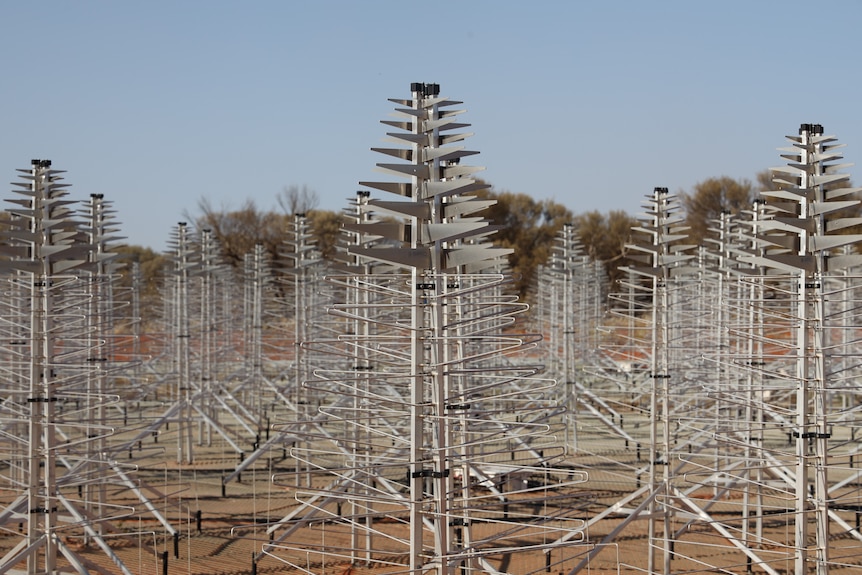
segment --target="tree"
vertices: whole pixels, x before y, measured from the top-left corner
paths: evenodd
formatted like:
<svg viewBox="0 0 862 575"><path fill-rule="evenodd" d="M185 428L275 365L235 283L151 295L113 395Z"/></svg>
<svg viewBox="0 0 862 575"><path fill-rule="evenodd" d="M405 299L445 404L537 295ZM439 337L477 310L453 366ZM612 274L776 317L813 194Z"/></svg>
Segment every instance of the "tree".
<svg viewBox="0 0 862 575"><path fill-rule="evenodd" d="M203 198L197 203L201 214L194 219L197 229L210 229L219 243L224 260L233 267L241 269L245 255L252 252L257 243L263 244L266 251L274 261L277 258L284 240L287 221L286 216L276 212L259 210L252 200L248 200L237 210L215 210L207 199Z"/></svg>
<svg viewBox="0 0 862 575"><path fill-rule="evenodd" d="M600 261L604 266L612 286L620 277L618 270L620 266L625 265L626 245L629 240L632 228L636 223L636 219L624 211L620 210L612 210L605 215L597 211L593 211L575 216L573 222L579 235L580 240L587 254L591 259Z"/></svg>
<svg viewBox="0 0 862 575"><path fill-rule="evenodd" d="M319 202L319 198L316 192L310 189L305 185L301 186L293 185L284 187L280 193L276 197L278 204L286 214L291 216L297 214L307 213L315 209Z"/></svg>
<svg viewBox="0 0 862 575"><path fill-rule="evenodd" d="M222 255L226 263L237 269L241 269L245 255L252 252L256 243L261 243L273 262L278 261L285 265L291 265L291 260L284 260L279 256L285 251L284 242L287 236L288 224L295 214L305 213L315 243L324 258L329 258L333 255L342 223L342 216L335 212L309 208L316 203L316 194L304 187L291 186L284 189L277 199L280 206L286 213L260 210L252 200L248 200L237 210L216 210L204 197L198 204L200 214L191 218L198 229L210 229L220 245Z"/></svg>
<svg viewBox="0 0 862 575"><path fill-rule="evenodd" d="M610 279L616 279L616 270L624 261L624 247L635 220L623 211L612 211L606 215L593 211L575 218L568 208L552 200L537 200L528 195L506 191L499 193L486 189L476 193L480 198L494 199L497 203L479 214L500 227L492 239L495 244L515 250L508 258L510 268L515 278L515 290L524 299L536 281L538 267L547 262L559 231L566 222L578 225L581 240L589 256L605 264ZM274 261L282 251L289 220L294 214L305 213L315 242L324 259L329 259L333 256L343 222L343 215L335 212L313 209L317 202L317 195L307 188L293 185L283 189L276 200L284 213L263 212L249 199L237 210L217 210L204 198L198 203L200 214L192 219L199 229L209 228L220 243L226 261L236 268L240 268L245 254L250 252L256 243L262 243Z"/></svg>
<svg viewBox="0 0 862 575"><path fill-rule="evenodd" d="M164 255L156 252L150 248L136 245L124 245L110 250L118 255L116 262L122 266L119 271L120 276L117 282L114 297L118 300L131 304L132 300L133 276L132 272L134 262L138 264L140 275L140 310L152 310L157 308L161 305L162 295L159 290L168 260ZM144 325L148 325L154 314L146 313L141 319Z"/></svg>
<svg viewBox="0 0 862 575"><path fill-rule="evenodd" d="M746 179L736 180L726 176L710 178L696 184L691 192L684 192L680 194L681 203L686 211L686 221L690 228L689 233L690 241L699 245L707 234L713 220L718 219L722 213L738 214L741 210L750 209L755 196L755 191L751 181Z"/></svg>
<svg viewBox="0 0 862 575"><path fill-rule="evenodd" d="M140 268L142 288L145 293L157 293L159 281L163 269L167 262L167 258L162 254L157 253L152 248L136 245L123 245L116 248L111 248L111 252L118 254L117 261L125 266L121 286L130 287L132 282L127 277L133 263L137 262Z"/></svg>
<svg viewBox="0 0 862 575"><path fill-rule="evenodd" d="M344 220L343 216L339 213L331 211L315 209L307 213L307 217L317 248L324 259L330 259L333 257Z"/></svg>
<svg viewBox="0 0 862 575"><path fill-rule="evenodd" d="M555 237L564 224L572 220L572 214L566 207L551 200L538 201L526 194L507 192L496 194L487 189L476 194L481 197L497 199L497 203L480 214L501 227L493 237L493 242L500 246L514 249L514 253L509 256L509 263L515 278L516 291L524 299L535 280L538 267L548 260Z"/></svg>

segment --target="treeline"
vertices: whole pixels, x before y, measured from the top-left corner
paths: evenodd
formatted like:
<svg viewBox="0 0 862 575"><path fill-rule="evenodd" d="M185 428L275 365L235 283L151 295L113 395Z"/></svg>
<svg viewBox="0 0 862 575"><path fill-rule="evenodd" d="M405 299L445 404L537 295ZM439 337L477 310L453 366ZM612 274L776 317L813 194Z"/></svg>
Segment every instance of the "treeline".
<svg viewBox="0 0 862 575"><path fill-rule="evenodd" d="M627 264L626 245L638 218L623 210L593 211L577 214L555 200L538 200L527 194L495 190L490 187L476 195L496 200L496 204L480 214L499 228L492 240L500 246L514 248L508 262L515 279L515 290L526 299L535 284L540 266L548 261L555 239L563 225L569 223L575 226L586 255L604 265L612 285L618 276L620 266ZM342 213L317 209L318 196L306 187L291 186L276 196L279 210L262 209L249 199L237 209L215 208L205 198L199 202L197 214L185 214L197 229L210 229L220 245L225 263L240 270L245 256L260 242L272 260L288 265L290 260L283 257L285 235L288 224L297 213L305 213L318 249L324 258L330 258L334 252L343 221ZM695 185L691 190L678 192L685 208L691 243L700 244L708 233L711 222L724 213L737 213L750 207L760 191L772 187L769 172L762 172L752 181L724 176L709 178ZM167 262L165 255L139 246L128 246L119 249L126 261L140 261L143 283L152 293Z"/></svg>

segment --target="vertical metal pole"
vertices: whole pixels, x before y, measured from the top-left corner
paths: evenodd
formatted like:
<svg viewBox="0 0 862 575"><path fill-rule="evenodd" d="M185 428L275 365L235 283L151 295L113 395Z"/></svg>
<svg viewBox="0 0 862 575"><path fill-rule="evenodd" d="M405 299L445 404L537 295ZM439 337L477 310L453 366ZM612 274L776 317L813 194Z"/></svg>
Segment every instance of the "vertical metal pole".
<svg viewBox="0 0 862 575"><path fill-rule="evenodd" d="M812 428L809 425L809 347L808 278L804 269L799 269L796 289L796 378L796 437L795 441L796 457L795 513L794 529L795 539L795 556L794 567L797 574L807 573L808 552L809 492L809 459L808 454L809 432ZM799 230L799 242L798 255L807 256L809 236L805 228ZM802 141L800 164L807 165L809 161L808 152L808 132L801 132ZM809 203L803 199L800 203L799 219L806 220L811 216ZM809 187L807 172L803 171L801 175L800 188L805 189Z"/></svg>
<svg viewBox="0 0 862 575"><path fill-rule="evenodd" d="M663 375L660 355L662 329L660 322L662 316L658 306L662 300L659 290L663 278L651 277L653 303L651 307L651 339L652 343L650 373L652 379L650 391L650 431L649 464L648 468L650 489L653 496L649 505L648 536L649 545L647 570L650 574L654 573L656 568L656 547L654 543L657 537L657 530L659 523L659 507L656 501L656 496L661 486L659 479L657 467L659 456L659 446L663 444L661 440L663 436L661 426L662 417L660 410L663 405L660 386L662 381L658 376ZM662 204L657 187L653 197L653 203L656 213L653 217L653 225L657 235L661 220L661 210ZM652 243L656 248L659 244L657 236ZM658 259L656 255L653 265L658 265Z"/></svg>
<svg viewBox="0 0 862 575"><path fill-rule="evenodd" d="M425 445L424 425L426 400L424 392L425 384L423 338L424 340L424 310L419 288L424 279L421 271L415 267L411 267L411 332L410 351L411 355L410 424L410 510L410 572L420 573L424 565L423 554L423 535L425 515L423 511L425 503L425 484L424 473ZM411 86L413 110L420 110L424 95L424 85L415 83ZM410 241L411 249L417 249L419 224L417 216L411 216L410 221L411 236ZM414 174L411 179L414 202L421 199L419 187L420 179ZM411 133L417 136L420 134L420 119L413 119ZM414 159L419 157L422 147L418 142L412 145Z"/></svg>
<svg viewBox="0 0 862 575"><path fill-rule="evenodd" d="M176 351L177 371L177 400L181 405L177 425L177 463L193 463L193 451L191 395L190 355L189 290L189 268L191 264L189 252L187 223L179 222L176 229L177 239L175 270L175 309L177 347Z"/></svg>

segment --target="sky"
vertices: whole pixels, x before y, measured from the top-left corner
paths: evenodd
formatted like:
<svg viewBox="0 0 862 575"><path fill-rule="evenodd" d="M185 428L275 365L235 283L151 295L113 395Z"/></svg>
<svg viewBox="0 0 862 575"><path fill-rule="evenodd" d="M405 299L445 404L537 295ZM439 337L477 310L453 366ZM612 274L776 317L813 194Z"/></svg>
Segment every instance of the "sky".
<svg viewBox="0 0 862 575"><path fill-rule="evenodd" d="M759 171L783 164L778 151L803 123L819 123L843 144L845 161L862 163L862 75L860 71L862 2L851 0L816 3L795 0L645 1L439 0L433 3L380 0L253 1L185 0L134 2L44 0L0 3L0 168L7 200L18 168L29 168L31 158L51 159L54 168L65 170L72 200L98 193L113 203L124 242L164 250L176 224L196 215L202 198L218 209L237 209L249 198L261 209L277 209L276 196L287 186L306 186L318 195L320 209L342 210L364 181L390 179L374 171L376 163L390 161L369 149L382 144L395 106L388 98L409 98L411 82L438 83L443 96L463 102L463 121L471 123L467 149L481 152L463 163L486 168L479 175L498 192L509 191L562 203L574 212L624 210L636 216L645 197L658 185L679 193L710 177L754 178ZM859 165L846 169L856 183L862 181Z"/></svg>

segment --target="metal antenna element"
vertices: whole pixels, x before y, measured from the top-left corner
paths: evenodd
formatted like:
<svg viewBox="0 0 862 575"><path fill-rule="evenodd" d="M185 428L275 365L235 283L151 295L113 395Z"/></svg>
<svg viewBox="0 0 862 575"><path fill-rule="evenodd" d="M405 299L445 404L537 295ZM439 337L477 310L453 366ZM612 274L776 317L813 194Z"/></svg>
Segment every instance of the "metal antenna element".
<svg viewBox="0 0 862 575"><path fill-rule="evenodd" d="M763 192L764 199L738 214L722 214L711 223L710 236L693 260L671 210L664 209L667 190L657 189L636 234L649 240L629 246L641 253L619 293L611 295L612 310L603 330L603 350L626 373L623 379L601 366L594 371L608 380L601 397L622 408L630 404L637 424L625 430L638 440L638 462L641 458L639 423L650 424L648 466L632 468L621 460L617 471L606 465L601 474L618 480L635 470L637 486L587 522L592 532L607 533L602 541L609 544L638 516L648 521L648 572L668 574L705 565L730 572L819 573L846 568L860 547L857 447L855 439L858 416L858 301L862 287L858 273L862 258L855 252L862 235L843 233L861 224L856 196L862 189L849 186L834 137L824 135L821 126L804 124L790 147L780 150L789 165L774 169L776 189ZM612 529L604 530L601 521L616 513L624 518ZM647 485L641 485L641 472L649 473ZM710 557L705 557L703 543L709 543ZM573 572L588 567L586 558ZM665 215L669 226L657 225Z"/></svg>
<svg viewBox="0 0 862 575"><path fill-rule="evenodd" d="M567 408L566 443L573 451L578 450L577 434L579 412L583 407L618 434L621 430L614 422L617 412L586 388L583 371L588 364L596 361L597 332L606 296L602 279L604 273L601 263L594 262L586 255L574 225L566 223L558 233L547 265L542 267L537 275L537 305L532 311L538 330L546 340L548 374L565 382L565 387L561 387L561 400Z"/></svg>
<svg viewBox="0 0 862 575"><path fill-rule="evenodd" d="M862 188L848 187L849 176L838 171L847 164L832 163L842 158L835 136L824 135L822 125L802 124L797 135L787 137L792 146L780 149L788 165L772 169L778 189L762 192L772 215L754 225L758 241L766 247L761 255L741 256L740 260L773 272L756 283L764 296L771 288L783 309L779 318L774 304L762 299L761 308L772 325L784 324L783 346L789 353L764 350L764 371L783 374L782 392L793 392L784 404L787 410L780 417L795 448L795 462L775 458L772 474L780 469L793 495L793 541L789 544L795 573L827 574L831 565L840 566L845 560L829 558L831 523L861 538L835 511L850 506L858 509L857 494L845 488L852 479L843 477L831 484L829 474L837 459L854 456L856 450L838 435L849 421L835 405L836 399L856 385L844 377L849 367L834 350L847 341L841 337L852 324L851 307L859 289L858 280L847 273L848 268L862 266L862 257L845 249L862 243L862 235L841 232L862 223L862 218L857 217L859 200L853 198ZM765 406L767 419L773 419L773 397Z"/></svg>
<svg viewBox="0 0 862 575"><path fill-rule="evenodd" d="M401 162L377 164L381 171L409 181L361 182L365 186L402 196L400 201L376 200L361 193L347 222L341 266L353 274L332 274L327 278L343 295L342 301L329 306L329 313L345 322L339 337L313 339L304 345L311 350L325 350L344 358L344 367L315 369L305 386L330 399L313 420L316 431L290 452L308 471L275 475L276 484L294 490L301 506L269 529L272 540L262 553L307 571L310 558L322 574L343 563L401 569L415 573L501 572L514 560L527 571L570 566L582 539L581 496L575 487L586 479L585 473L559 466L566 452L552 434L563 429L562 409L552 398L555 381L537 378L541 366L513 364L510 355L534 347L538 337L510 332L515 317L527 307L499 290L509 280L491 271L509 251L485 242L495 228L474 214L492 203L473 194L486 186L471 177L479 168L462 165L459 160L474 154L457 144L470 135L459 131L457 103L440 96L436 84L414 83L410 99L397 99L390 140L405 147L375 149Z"/></svg>
<svg viewBox="0 0 862 575"><path fill-rule="evenodd" d="M2 478L5 488L21 493L0 515L0 524L7 534L21 533L21 540L0 561L4 571L26 561L26 573L56 573L60 555L79 573L87 573L82 558L66 543L71 536L96 544L123 573L132 575L105 540L101 526L112 520L131 515L134 509L109 503L104 483L128 477L110 457L108 439L114 426L106 411L120 402L107 380L110 372L107 362L111 338L111 255L108 249L110 227L105 216L110 212L100 196L93 196L85 209L87 221L76 220L59 171L52 169L50 160L34 160L29 170L18 170L24 182L12 183L22 198L8 200L17 206L7 210L7 229L2 231L4 260L0 266L9 299L4 299L2 360L4 373L4 399L0 413L7 466ZM22 525L20 530L9 528L10 522Z"/></svg>
<svg viewBox="0 0 862 575"><path fill-rule="evenodd" d="M672 479L679 471L673 452L679 441L677 428L671 423L679 413L689 409L690 394L685 391L683 369L684 339L681 335L687 314L679 314L678 309L690 306L688 293L692 275L690 245L686 244L687 235L679 200L665 188L656 188L643 204L644 210L626 248L633 264L621 269L629 275L620 282L621 291L610 295L610 312L605 325L602 345L606 358L585 374L589 377L608 377L618 390L593 390L593 396L600 396L603 411L594 410L606 426L624 440L627 452L635 443L637 460L634 464L621 464L619 469L609 473L614 482L629 481L633 472L636 486L615 503L588 521L590 528L607 518L616 509L626 508L622 519L575 567L572 572L587 568L595 556L636 520L647 520L647 571L668 573L673 555L673 523L676 512L669 499L673 484ZM648 437L623 429L622 416L616 409L634 411L635 429L646 423ZM647 465L642 464L642 446L647 443ZM615 369L607 365L608 358L615 363ZM640 480L645 473L648 481Z"/></svg>
<svg viewBox="0 0 862 575"><path fill-rule="evenodd" d="M862 546L862 469L859 464L862 279L861 188L851 186L837 140L817 124L803 124L780 154L788 164L772 169L774 186L751 205L713 215L701 246L689 245L680 201L665 188L654 188L625 247L621 279L609 290L603 268L586 255L574 225L564 225L530 295L534 311L511 292L505 250L491 243L496 228L480 214L493 203L469 158L460 103L442 97L437 84L413 83L409 98L397 99L379 169L392 180L373 182L350 199L336 246L316 246L311 224L336 222L320 212L266 220L286 226L283 250L250 241L240 270L222 264L216 232L180 223L172 230L163 285L145 291L138 261L122 277L113 208L100 193L74 202L50 161L36 159L20 176L0 224L0 453L0 535L0 574L116 573L151 572L168 572L168 544L180 559L180 537L187 537L188 571L237 571L224 557L243 545L256 567L309 574L396 573L443 575L588 572L834 574L857 570ZM201 526L208 504L219 508L209 534ZM224 520L251 517L224 540ZM229 502L225 488L239 483Z"/></svg>
<svg viewBox="0 0 862 575"><path fill-rule="evenodd" d="M126 445L130 447L149 437L157 439L160 433L169 431L172 422L176 444L176 464L185 465L194 463L195 445L210 445L215 431L234 453L243 455L242 440L253 443L254 429L247 420L254 418L236 399L224 383L217 378L219 351L216 335L231 312L221 302L220 292L228 289L225 280L226 269L218 262L216 241L209 229L194 235L186 222L179 222L174 228L170 245L168 272L163 292L164 298L163 321L167 324L163 336L174 344L167 346L167 351L148 362L148 367L159 376L152 391L157 399L162 387L167 386L168 407L128 440ZM220 413L227 415L234 425L228 426L219 421Z"/></svg>

